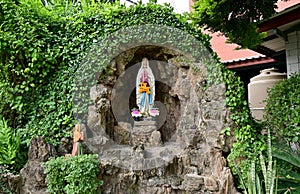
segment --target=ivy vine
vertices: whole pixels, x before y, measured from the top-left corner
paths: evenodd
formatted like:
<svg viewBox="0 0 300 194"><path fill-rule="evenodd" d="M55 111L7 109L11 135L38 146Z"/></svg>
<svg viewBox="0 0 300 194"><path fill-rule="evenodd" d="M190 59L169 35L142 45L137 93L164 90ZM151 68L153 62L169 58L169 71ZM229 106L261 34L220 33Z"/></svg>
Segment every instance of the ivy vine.
<svg viewBox="0 0 300 194"><path fill-rule="evenodd" d="M230 117L234 123L234 125L231 129L231 133L229 134L234 134L236 140L227 159L232 170L234 174L238 173L236 170L235 166L238 165L244 180L246 180L247 173L251 167L251 161L259 155L262 151L266 150L266 137L262 135L261 131L263 125L257 122L252 118L246 97L244 85L240 78L232 71L227 68L224 64L220 63L215 63L206 64L208 69L211 73L210 74L209 82L215 82L224 83L226 86L226 95L225 104L230 112ZM213 59L217 59L216 54Z"/></svg>

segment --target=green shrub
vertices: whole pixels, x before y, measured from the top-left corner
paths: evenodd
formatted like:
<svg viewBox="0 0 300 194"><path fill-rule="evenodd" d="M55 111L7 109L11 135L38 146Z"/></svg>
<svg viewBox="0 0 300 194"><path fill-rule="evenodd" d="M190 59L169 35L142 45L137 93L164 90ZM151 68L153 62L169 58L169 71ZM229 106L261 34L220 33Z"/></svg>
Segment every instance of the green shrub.
<svg viewBox="0 0 300 194"><path fill-rule="evenodd" d="M97 155L78 155L80 156L64 157L53 158L46 162L45 165L46 182L47 184L48 192L52 194L64 194L62 193L71 194L77 194L90 193L88 194L96 193L98 187L102 185L102 181L97 178L99 170L98 166L100 162Z"/></svg>
<svg viewBox="0 0 300 194"><path fill-rule="evenodd" d="M266 115L265 113L266 123L267 127L277 136L278 140L283 140L289 142L300 143L299 135L300 133L300 74L297 74L290 77L289 79L282 81L274 86L269 93L269 96L267 100L267 104L265 109Z"/></svg>
<svg viewBox="0 0 300 194"><path fill-rule="evenodd" d="M12 130L7 124L6 120L4 118L0 117L0 166L10 167L9 168L17 165L18 155L20 151L20 139L19 135Z"/></svg>

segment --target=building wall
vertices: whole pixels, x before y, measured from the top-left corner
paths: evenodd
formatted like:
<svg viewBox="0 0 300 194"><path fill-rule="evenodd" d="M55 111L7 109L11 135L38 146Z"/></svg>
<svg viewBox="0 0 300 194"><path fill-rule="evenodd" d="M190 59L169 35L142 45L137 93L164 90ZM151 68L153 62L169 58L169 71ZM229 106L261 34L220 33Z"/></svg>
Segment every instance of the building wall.
<svg viewBox="0 0 300 194"><path fill-rule="evenodd" d="M300 31L295 31L289 34L288 35L288 40L286 43L286 53L287 71L288 77L289 77L294 73L300 72Z"/></svg>

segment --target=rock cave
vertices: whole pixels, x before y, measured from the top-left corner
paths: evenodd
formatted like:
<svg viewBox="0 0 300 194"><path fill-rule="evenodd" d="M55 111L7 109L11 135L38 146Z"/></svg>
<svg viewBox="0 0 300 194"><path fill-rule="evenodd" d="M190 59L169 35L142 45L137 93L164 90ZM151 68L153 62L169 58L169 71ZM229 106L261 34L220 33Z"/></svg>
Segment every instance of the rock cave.
<svg viewBox="0 0 300 194"><path fill-rule="evenodd" d="M233 140L225 138L219 131L232 124L229 118L229 111L224 107L225 89L224 84L216 84L206 87L207 72L203 65L198 65L201 69L197 71L179 60L180 56L176 51L162 47L149 45L137 47L127 50L114 58L109 67L106 79L99 79L98 84L90 88L90 96L94 103L89 109L86 124L82 124L86 138L85 142L90 151L99 155L101 162L101 179L105 181L100 190L104 193L223 193L236 193L231 172L223 155L231 145ZM130 114L130 110L136 106L135 97L135 77L143 57L147 57L156 80L156 93L155 104L162 113L157 120L159 135L149 135L149 142L161 137L161 144L141 145L132 142L132 131L134 127L134 121Z"/></svg>
<svg viewBox="0 0 300 194"><path fill-rule="evenodd" d="M233 194L238 193L234 185L234 179L225 159L231 148L235 137L225 136L220 133L222 129L234 125L229 118L230 113L224 105L225 93L225 84L219 84L207 85L207 71L203 64L195 64L199 69L192 68L193 64L189 64L182 58L181 53L165 47L149 45L131 48L117 55L111 62L109 67L103 72L105 79L98 78L96 85L90 86L88 97L92 102L88 109L86 121L81 123L81 128L84 134L83 145L86 153L95 153L99 155L100 165L99 179L105 183L98 189L99 193L114 194L146 194L150 193L161 194ZM156 129L147 138L146 143L132 142L132 132L135 127L135 122L129 111L136 106L135 85L135 79L142 57L147 57L155 78L156 91L155 106L161 111L156 121ZM34 138L29 149L29 160L22 170L20 176L13 176L9 175L3 179L15 193L46 193L46 186L43 162L54 156L70 153L72 146L72 140L63 137L57 154L54 147L46 142L43 138ZM147 126L140 125L140 131L147 130Z"/></svg>

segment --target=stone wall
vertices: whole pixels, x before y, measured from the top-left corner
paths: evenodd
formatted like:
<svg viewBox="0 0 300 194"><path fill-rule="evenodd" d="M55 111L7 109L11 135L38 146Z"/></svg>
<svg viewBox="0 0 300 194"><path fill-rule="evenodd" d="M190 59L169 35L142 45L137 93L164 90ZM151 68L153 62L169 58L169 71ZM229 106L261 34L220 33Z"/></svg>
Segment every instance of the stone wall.
<svg viewBox="0 0 300 194"><path fill-rule="evenodd" d="M162 135L163 144L154 146L144 145L131 146L131 132L133 128L133 121L130 115L130 110L135 103L134 92L127 94L126 91L134 89L135 76L139 67L134 65L139 62L143 56L143 52L137 48L125 53L115 59L109 80L114 80L108 84L104 81L91 89L91 96L94 101L95 105L90 108L88 120L85 126L87 133L93 134L85 142L92 152L99 154L101 162L101 173L100 178L104 180L104 184L101 188L102 193L160 193L225 193L236 193L231 172L223 155L229 152L233 139L226 139L220 134L221 130L232 124L229 118L229 113L224 106L225 92L225 86L221 84L216 84L206 87L207 71L201 64L197 64L200 69L194 69L184 64L176 62L176 55L170 51L157 47L150 57L148 52L144 53L150 60L150 66L157 81L156 92L159 96L155 99L160 101L160 109L166 112L165 118L158 118L164 120L159 129ZM118 113L113 112L114 102L117 98ZM127 81L130 76L134 81ZM106 107L101 110L97 107ZM150 48L143 48L144 51ZM118 121L118 117L123 118Z"/></svg>

